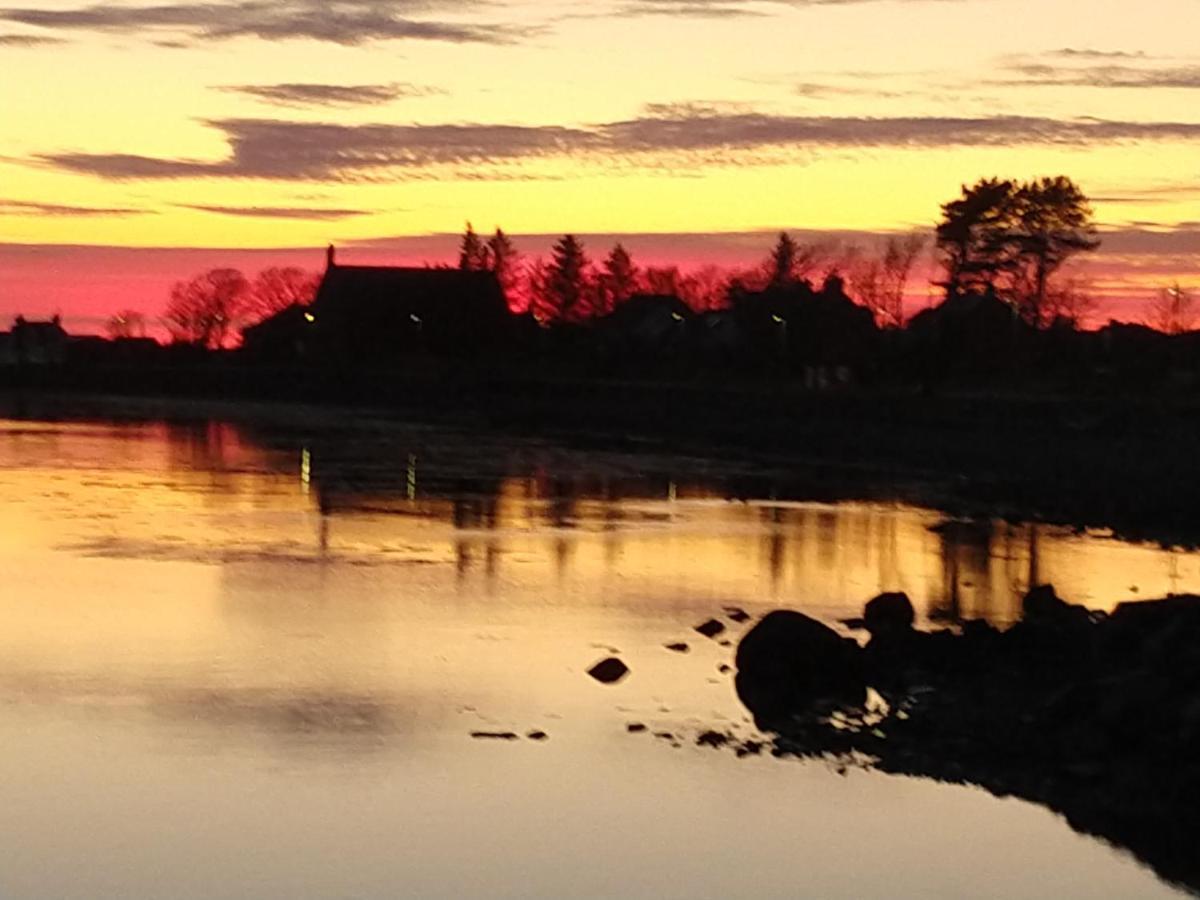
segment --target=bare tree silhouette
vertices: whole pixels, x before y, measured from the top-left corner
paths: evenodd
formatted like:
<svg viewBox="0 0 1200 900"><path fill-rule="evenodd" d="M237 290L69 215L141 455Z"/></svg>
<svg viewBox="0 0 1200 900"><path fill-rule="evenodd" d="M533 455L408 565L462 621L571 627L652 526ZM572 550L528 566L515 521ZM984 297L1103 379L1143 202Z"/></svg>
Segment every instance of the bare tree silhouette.
<svg viewBox="0 0 1200 900"><path fill-rule="evenodd" d="M194 277L189 281L176 283L171 290L163 321L175 341L215 349L223 348L231 335L235 334L245 318L249 285L244 275L236 269L218 268Z"/></svg>

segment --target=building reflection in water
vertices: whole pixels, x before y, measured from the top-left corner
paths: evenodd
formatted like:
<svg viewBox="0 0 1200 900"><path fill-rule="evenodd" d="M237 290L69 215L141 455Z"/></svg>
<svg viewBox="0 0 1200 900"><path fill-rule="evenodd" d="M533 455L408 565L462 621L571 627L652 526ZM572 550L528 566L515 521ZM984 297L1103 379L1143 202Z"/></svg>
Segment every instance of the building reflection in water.
<svg viewBox="0 0 1200 900"><path fill-rule="evenodd" d="M500 450L485 459L471 446L347 446L313 439L287 454L317 516L316 552L322 556L346 551L338 531L353 530L355 547L390 541L413 546L443 541L460 590L492 594L515 564L525 578L543 578L548 589L584 584L615 585L642 596L685 593L810 608L819 614L850 615L877 592L903 589L931 621L1014 620L1028 586L1050 580L1069 598L1106 608L1123 599L1181 589L1199 574L1192 555L1183 563L1163 550L1045 526L944 518L935 511L882 502L813 503L798 499L753 500L755 496L789 497L786 485L757 483L712 473L690 479L665 472L612 471L581 454L564 460L560 451ZM274 457L247 463L251 442L228 427L172 430L173 465L202 470L234 490L239 473L272 468ZM1120 565L1110 560L1115 547L1127 554Z"/></svg>

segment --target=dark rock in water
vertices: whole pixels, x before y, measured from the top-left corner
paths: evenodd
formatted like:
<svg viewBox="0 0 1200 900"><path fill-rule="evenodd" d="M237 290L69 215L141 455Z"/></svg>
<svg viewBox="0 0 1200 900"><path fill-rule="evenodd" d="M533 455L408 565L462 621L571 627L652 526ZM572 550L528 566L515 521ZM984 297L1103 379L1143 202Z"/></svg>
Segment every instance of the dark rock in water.
<svg viewBox="0 0 1200 900"><path fill-rule="evenodd" d="M1090 624L1090 613L1085 607L1075 604L1069 604L1058 596L1052 584L1033 587L1022 600L1023 617L1026 622L1035 625L1071 626Z"/></svg>
<svg viewBox="0 0 1200 900"><path fill-rule="evenodd" d="M797 611L774 611L759 621L738 645L736 690L761 727L820 706L864 703L866 694L861 650L854 641L843 638L827 626Z"/></svg>
<svg viewBox="0 0 1200 900"><path fill-rule="evenodd" d="M718 668L719 673L724 674L728 674L732 671L732 667L726 664L721 664Z"/></svg>
<svg viewBox="0 0 1200 900"><path fill-rule="evenodd" d="M629 723L626 727L628 733L643 733L648 730L646 725L641 723Z"/></svg>
<svg viewBox="0 0 1200 900"><path fill-rule="evenodd" d="M622 679L629 673L629 669L621 660L614 657L610 657L598 663L588 670L589 675L603 684L614 684Z"/></svg>
<svg viewBox="0 0 1200 900"><path fill-rule="evenodd" d="M471 737L475 739L513 741L518 740L519 736L515 733L511 732L493 732L477 731L471 733Z"/></svg>
<svg viewBox="0 0 1200 900"><path fill-rule="evenodd" d="M912 605L906 594L898 592L880 594L865 605L863 617L863 626L874 636L887 632L897 633L911 630L915 619L915 613Z"/></svg>
<svg viewBox="0 0 1200 900"><path fill-rule="evenodd" d="M735 623L742 624L750 620L750 615L742 609L737 607L726 607L724 610L728 618Z"/></svg>
<svg viewBox="0 0 1200 900"><path fill-rule="evenodd" d="M665 648L673 652L680 653L688 653L690 649L689 645L683 642L674 643L665 645Z"/></svg>
<svg viewBox="0 0 1200 900"><path fill-rule="evenodd" d="M777 733L770 750L773 756L865 758L882 771L978 785L999 796L1016 796L1060 812L1076 830L1101 836L1132 851L1165 878L1200 889L1200 856L1195 853L1195 835L1200 833L1200 596L1123 604L1108 616L1063 601L1049 586L1033 589L1024 601L1025 618L1003 632L983 621L966 621L958 631L919 632L909 628L899 600L859 653L822 625L798 613L772 613L747 634L738 650L737 691L760 728ZM873 712L870 726L862 713L863 679L884 694L889 707ZM842 714L834 718L820 715L825 699L842 703ZM741 756L748 744L731 748Z"/></svg>
<svg viewBox="0 0 1200 900"><path fill-rule="evenodd" d="M714 748L720 748L729 743L733 739L730 735L711 730L700 735L697 739L697 746L706 746Z"/></svg>
<svg viewBox="0 0 1200 900"><path fill-rule="evenodd" d="M548 735L545 731L535 730L528 733L526 736L529 740L540 742L548 740Z"/></svg>
<svg viewBox="0 0 1200 900"><path fill-rule="evenodd" d="M706 622L696 627L695 631L708 638L714 638L724 632L726 628L724 624L715 619L711 619Z"/></svg>

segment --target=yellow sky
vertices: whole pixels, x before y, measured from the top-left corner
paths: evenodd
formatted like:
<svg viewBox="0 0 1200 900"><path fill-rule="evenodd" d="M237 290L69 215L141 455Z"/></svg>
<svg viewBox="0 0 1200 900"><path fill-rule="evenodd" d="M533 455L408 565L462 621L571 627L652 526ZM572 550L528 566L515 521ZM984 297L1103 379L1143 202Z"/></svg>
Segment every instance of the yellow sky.
<svg viewBox="0 0 1200 900"><path fill-rule="evenodd" d="M38 0L25 9L0 9L0 147L0 241L166 246L293 246L387 235L456 231L467 218L521 232L732 231L780 227L882 229L928 224L961 183L991 173L1021 178L1060 172L1070 174L1095 198L1098 220L1116 226L1143 221L1166 227L1199 220L1200 58L1183 23L1196 15L1195 0L1154 0L1154 16L1134 2L1092 2L1085 16L1068 0L886 0L843 3L678 2L419 4L403 0L284 0L267 15L237 2L179 4L171 28L153 25L158 14L132 2L98 7ZM278 104L229 87L372 86L371 102ZM410 21L470 30L471 40L382 39ZM194 163L192 171L149 172L110 160L117 153L156 163ZM235 155L229 145L244 120L271 123L272 134L249 138ZM491 129L442 141L444 125L521 126L515 137ZM964 135L952 120L987 120L986 135ZM269 32L268 36L213 36L226 26ZM333 137L296 129L307 123L333 126ZM557 144L546 130L555 127L574 130ZM635 135L615 125L641 119ZM353 28L330 34L345 19Z"/></svg>

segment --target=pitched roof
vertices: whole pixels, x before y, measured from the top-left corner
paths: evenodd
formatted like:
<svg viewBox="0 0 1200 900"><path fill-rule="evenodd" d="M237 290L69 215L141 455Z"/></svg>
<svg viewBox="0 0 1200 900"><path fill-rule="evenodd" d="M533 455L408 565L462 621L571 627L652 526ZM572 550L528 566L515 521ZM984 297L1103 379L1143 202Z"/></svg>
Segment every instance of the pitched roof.
<svg viewBox="0 0 1200 900"><path fill-rule="evenodd" d="M343 305L401 304L406 312L418 312L449 299L476 301L493 299L499 292L499 284L493 273L441 268L346 266L338 264L327 269L313 304L320 310L332 303Z"/></svg>

